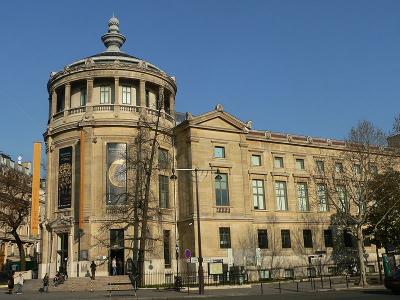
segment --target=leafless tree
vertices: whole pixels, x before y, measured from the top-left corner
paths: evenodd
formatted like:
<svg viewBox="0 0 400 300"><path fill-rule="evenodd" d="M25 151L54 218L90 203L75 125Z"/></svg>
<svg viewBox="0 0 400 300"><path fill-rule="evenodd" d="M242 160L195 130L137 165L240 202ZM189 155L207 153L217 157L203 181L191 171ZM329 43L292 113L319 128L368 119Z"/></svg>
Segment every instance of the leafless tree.
<svg viewBox="0 0 400 300"><path fill-rule="evenodd" d="M324 187L326 198L331 210L334 212L331 217L331 222L335 227L346 231L352 235L355 241L358 264L361 277L361 281L365 286L367 283L366 278L364 242L364 237L363 230L366 224L368 213L368 209L373 203L371 185L372 180L377 172L390 166L394 157L393 153L384 148L386 144L386 138L383 132L367 121L360 121L358 125L352 128L346 141L344 147L340 150L322 153L322 157L328 157L325 161L323 170L317 169L313 177L316 184Z"/></svg>
<svg viewBox="0 0 400 300"><path fill-rule="evenodd" d="M4 229L5 234L10 234L14 239L18 247L20 259L21 270L26 270L26 263L24 245L19 233L19 228L29 221L31 202L31 177L19 170L4 165L0 165L0 227Z"/></svg>

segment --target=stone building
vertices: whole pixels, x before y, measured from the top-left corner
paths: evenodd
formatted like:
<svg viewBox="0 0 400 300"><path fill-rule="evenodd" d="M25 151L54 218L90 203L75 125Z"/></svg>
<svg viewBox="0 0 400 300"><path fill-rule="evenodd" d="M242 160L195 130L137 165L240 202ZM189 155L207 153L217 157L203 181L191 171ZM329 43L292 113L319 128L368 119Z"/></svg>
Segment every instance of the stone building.
<svg viewBox="0 0 400 300"><path fill-rule="evenodd" d="M164 128L173 129L175 143L161 143L158 149L173 156L177 180L169 180L172 170L160 173L159 182L153 185L153 192L169 204L160 201L160 209L165 213L161 221L152 229L163 237L156 242L155 251L146 255L146 272L172 273L176 269L178 260L180 269L196 266L183 259L185 248L197 257L198 241L195 185L192 172L178 169L200 169L198 180L201 229L205 262L222 261L227 265L256 266L260 269L284 268L290 276L292 266L307 265L311 257L331 263L333 240L331 221L332 211L313 180L314 170L323 168L325 162L345 147L344 142L340 141L254 130L251 122L243 122L226 112L220 104L212 111L194 117L188 112L184 118L175 112L175 97L177 90L175 79L150 63L124 53L120 49L126 39L119 31L119 21L114 17L109 20L109 32L102 36L106 51L72 63L59 72L52 73L48 82L49 102L49 122L45 135L47 158L47 201L41 272L53 274L63 265L70 276L84 276L92 259L96 261L99 275L110 274L110 260L115 256L120 263L120 272L124 273L127 260L133 256L128 246L133 231L116 225L105 233L99 234L99 229L106 220L117 217L110 193L124 187L110 177L121 160L115 153L121 153L136 137L139 117L143 114L152 115L157 114L156 99L162 99L161 117ZM366 249L371 261L376 261L376 252L373 245L366 243ZM101 234L108 242L101 248L96 241ZM177 259L175 244L180 254Z"/></svg>

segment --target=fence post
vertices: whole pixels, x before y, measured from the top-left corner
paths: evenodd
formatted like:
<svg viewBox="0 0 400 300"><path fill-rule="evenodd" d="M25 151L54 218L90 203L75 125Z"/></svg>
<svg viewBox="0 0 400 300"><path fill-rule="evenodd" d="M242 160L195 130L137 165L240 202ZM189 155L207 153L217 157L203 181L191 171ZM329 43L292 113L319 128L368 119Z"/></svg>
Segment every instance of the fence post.
<svg viewBox="0 0 400 300"><path fill-rule="evenodd" d="M346 273L346 284L347 290L349 288L348 277Z"/></svg>
<svg viewBox="0 0 400 300"><path fill-rule="evenodd" d="M314 280L313 278L313 289L316 290L315 278Z"/></svg>
<svg viewBox="0 0 400 300"><path fill-rule="evenodd" d="M282 292L281 289L281 282L279 280L279 288L280 294Z"/></svg>
<svg viewBox="0 0 400 300"><path fill-rule="evenodd" d="M329 279L330 289L332 289L332 286L331 277L329 274Z"/></svg>
<svg viewBox="0 0 400 300"><path fill-rule="evenodd" d="M261 295L263 295L263 283L261 281L261 286L260 284L261 290Z"/></svg>
<svg viewBox="0 0 400 300"><path fill-rule="evenodd" d="M297 282L297 286L296 291L299 292L299 282L297 280L296 284Z"/></svg>
<svg viewBox="0 0 400 300"><path fill-rule="evenodd" d="M323 290L323 278L321 274L321 287Z"/></svg>
<svg viewBox="0 0 400 300"><path fill-rule="evenodd" d="M310 284L312 290L313 287L313 278L312 277L308 277L310 278Z"/></svg>

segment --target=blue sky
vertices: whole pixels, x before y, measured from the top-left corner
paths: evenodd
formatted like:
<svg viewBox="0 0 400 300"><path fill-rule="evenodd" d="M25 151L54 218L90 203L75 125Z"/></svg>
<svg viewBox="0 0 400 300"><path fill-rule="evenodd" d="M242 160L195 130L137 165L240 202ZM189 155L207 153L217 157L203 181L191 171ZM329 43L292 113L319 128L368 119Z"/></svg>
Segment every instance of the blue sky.
<svg viewBox="0 0 400 300"><path fill-rule="evenodd" d="M367 119L386 131L390 130L394 115L400 112L399 102L400 96L400 1L378 0L346 0L326 1L322 0L232 1L213 0L191 1L105 1L101 0L85 1L14 1L1 2L2 24L0 54L0 150L13 156L22 155L26 161L31 158L33 140L41 140L47 124L48 99L46 84L51 71L59 70L71 62L105 50L99 37L106 32L107 21L113 13L120 19L121 31L127 38L123 51L151 62L178 79L177 110L197 114L211 110L218 103L223 104L226 110L244 121L253 120L254 128L259 129L333 138L344 138L349 130L358 120Z"/></svg>

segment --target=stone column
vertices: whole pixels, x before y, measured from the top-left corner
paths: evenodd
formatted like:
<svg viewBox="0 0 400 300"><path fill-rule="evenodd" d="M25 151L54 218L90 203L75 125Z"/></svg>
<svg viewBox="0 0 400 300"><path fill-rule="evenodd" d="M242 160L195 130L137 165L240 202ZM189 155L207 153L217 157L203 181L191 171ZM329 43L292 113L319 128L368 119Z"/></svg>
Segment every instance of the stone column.
<svg viewBox="0 0 400 300"><path fill-rule="evenodd" d="M115 77L114 80L114 109L115 113L119 113L120 109L119 103L120 105L119 92L119 77Z"/></svg>
<svg viewBox="0 0 400 300"><path fill-rule="evenodd" d="M170 109L170 114L175 120L175 109L174 96L172 93L169 95Z"/></svg>
<svg viewBox="0 0 400 300"><path fill-rule="evenodd" d="M90 114L93 112L93 78L88 78L87 81L87 99L86 108L86 112Z"/></svg>
<svg viewBox="0 0 400 300"><path fill-rule="evenodd" d="M65 101L64 116L67 116L71 105L71 87L70 83L66 83L65 86Z"/></svg>
<svg viewBox="0 0 400 300"><path fill-rule="evenodd" d="M52 92L51 101L51 107L52 105L51 113L51 117L53 120L53 116L56 114L57 106L57 94L55 90L55 88Z"/></svg>
<svg viewBox="0 0 400 300"><path fill-rule="evenodd" d="M145 84L145 80L140 80L140 93L139 91L140 97L140 101L139 105L142 107L146 107L146 95Z"/></svg>
<svg viewBox="0 0 400 300"><path fill-rule="evenodd" d="M76 273L74 271L74 267L76 267L76 263L74 261L74 245L73 240L74 242L73 231L71 227L69 234L68 257L69 268L68 273L71 277L75 277L76 275Z"/></svg>
<svg viewBox="0 0 400 300"><path fill-rule="evenodd" d="M158 95L157 104L156 108L158 109L159 108L158 105L161 105L161 110L164 110L165 107L164 102L164 88L163 86L159 86L159 91Z"/></svg>

